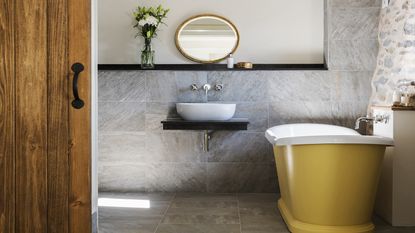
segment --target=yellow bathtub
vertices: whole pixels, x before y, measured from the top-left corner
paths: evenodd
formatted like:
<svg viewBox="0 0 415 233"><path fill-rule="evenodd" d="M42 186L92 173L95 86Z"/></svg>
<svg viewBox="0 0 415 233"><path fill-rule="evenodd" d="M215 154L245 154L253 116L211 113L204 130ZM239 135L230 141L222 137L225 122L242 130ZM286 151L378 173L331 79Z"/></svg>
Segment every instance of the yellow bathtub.
<svg viewBox="0 0 415 233"><path fill-rule="evenodd" d="M370 136L362 136L355 131L347 128L335 126L318 124L293 124L273 127L266 131L266 137L273 144L281 195L278 205L280 211L290 231L294 233L367 233L374 232L374 226L371 220L377 185L380 173L380 168L386 147L392 145L393 141L387 138Z"/></svg>

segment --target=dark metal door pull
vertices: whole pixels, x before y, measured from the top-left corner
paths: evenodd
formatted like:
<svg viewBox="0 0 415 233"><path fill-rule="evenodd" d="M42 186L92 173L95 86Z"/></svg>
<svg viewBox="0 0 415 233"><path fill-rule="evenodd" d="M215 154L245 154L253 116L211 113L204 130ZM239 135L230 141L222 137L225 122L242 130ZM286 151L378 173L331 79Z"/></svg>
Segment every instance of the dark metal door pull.
<svg viewBox="0 0 415 233"><path fill-rule="evenodd" d="M83 100L79 98L78 87L78 82L79 74L84 70L84 66L80 63L74 63L71 68L71 69L74 73L73 80L73 93L74 99L71 104L75 109L80 109L84 106L84 102Z"/></svg>

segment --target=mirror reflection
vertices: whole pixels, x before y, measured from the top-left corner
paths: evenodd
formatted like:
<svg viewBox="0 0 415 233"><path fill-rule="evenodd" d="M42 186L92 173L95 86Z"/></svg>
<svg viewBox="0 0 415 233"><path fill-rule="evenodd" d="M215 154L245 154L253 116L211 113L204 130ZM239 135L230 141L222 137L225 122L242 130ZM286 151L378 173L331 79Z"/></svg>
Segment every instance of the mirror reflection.
<svg viewBox="0 0 415 233"><path fill-rule="evenodd" d="M193 61L204 63L213 63L218 62L226 58L230 54L234 53L238 46L239 42L239 34L235 26L228 20L219 16L211 15L203 15L194 17L184 22L178 29L176 35L176 45L180 52L187 58Z"/></svg>

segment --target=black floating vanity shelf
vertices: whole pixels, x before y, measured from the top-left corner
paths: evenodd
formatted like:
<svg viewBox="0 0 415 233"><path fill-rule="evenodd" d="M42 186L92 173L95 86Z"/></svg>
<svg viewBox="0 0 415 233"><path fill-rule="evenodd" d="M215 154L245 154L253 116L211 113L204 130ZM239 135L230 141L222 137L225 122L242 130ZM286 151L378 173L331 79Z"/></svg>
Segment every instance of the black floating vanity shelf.
<svg viewBox="0 0 415 233"><path fill-rule="evenodd" d="M167 119L161 122L163 125L163 130L221 130L228 131L247 130L249 122L248 119L242 118L236 118L226 121L188 121L178 118L174 118L172 119Z"/></svg>
<svg viewBox="0 0 415 233"><path fill-rule="evenodd" d="M252 69L238 69L240 68L228 69L226 64L161 64L159 65L155 65L154 69L143 70L146 71L157 70L178 71L247 71L270 70L327 70L327 64L254 64ZM98 70L142 70L139 64L98 64Z"/></svg>

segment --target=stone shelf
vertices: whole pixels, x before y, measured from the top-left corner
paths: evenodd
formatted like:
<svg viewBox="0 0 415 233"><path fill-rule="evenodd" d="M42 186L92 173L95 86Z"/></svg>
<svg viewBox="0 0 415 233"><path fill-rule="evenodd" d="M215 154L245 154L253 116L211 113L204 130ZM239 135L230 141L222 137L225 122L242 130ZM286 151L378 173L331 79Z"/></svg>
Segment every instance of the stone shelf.
<svg viewBox="0 0 415 233"><path fill-rule="evenodd" d="M172 119L167 119L161 122L163 125L163 130L219 130L230 131L247 130L248 125L249 123L248 119L244 118L234 118L230 120L226 121L187 121L180 118L170 118Z"/></svg>
<svg viewBox="0 0 415 233"><path fill-rule="evenodd" d="M228 69L226 64L161 64L159 65L155 65L154 69L143 70L144 71L160 70L173 71L249 71L272 70L326 70L328 69L326 64L253 64L253 69L238 69L240 68ZM139 64L98 64L98 70L142 70L140 66Z"/></svg>

